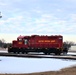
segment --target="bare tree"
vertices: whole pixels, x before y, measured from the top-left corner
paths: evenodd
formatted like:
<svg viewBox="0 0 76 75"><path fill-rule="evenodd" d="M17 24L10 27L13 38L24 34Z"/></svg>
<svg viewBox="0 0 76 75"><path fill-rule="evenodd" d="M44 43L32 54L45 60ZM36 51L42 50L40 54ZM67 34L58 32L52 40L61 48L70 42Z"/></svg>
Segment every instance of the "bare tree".
<svg viewBox="0 0 76 75"><path fill-rule="evenodd" d="M63 47L69 49L71 46L75 44L74 42L70 41L66 41L63 43Z"/></svg>
<svg viewBox="0 0 76 75"><path fill-rule="evenodd" d="M5 43L5 40L3 39L1 39L2 43Z"/></svg>
<svg viewBox="0 0 76 75"><path fill-rule="evenodd" d="M6 40L2 39L0 41L0 47L4 47L5 41Z"/></svg>

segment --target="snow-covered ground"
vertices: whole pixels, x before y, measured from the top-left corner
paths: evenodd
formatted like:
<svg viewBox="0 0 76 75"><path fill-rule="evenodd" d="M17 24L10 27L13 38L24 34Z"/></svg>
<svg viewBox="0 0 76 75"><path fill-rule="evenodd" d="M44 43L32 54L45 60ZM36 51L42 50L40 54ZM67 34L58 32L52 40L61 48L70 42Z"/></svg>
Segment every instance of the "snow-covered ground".
<svg viewBox="0 0 76 75"><path fill-rule="evenodd" d="M0 53L8 53L8 51L6 50L0 50Z"/></svg>
<svg viewBox="0 0 76 75"><path fill-rule="evenodd" d="M70 46L72 47L68 50L75 51L76 51L76 46Z"/></svg>
<svg viewBox="0 0 76 75"><path fill-rule="evenodd" d="M0 73L31 73L38 72L49 71L53 71L60 70L60 69L74 65L76 65L76 61L66 60L57 59L45 58L28 58L14 57L10 57L0 56ZM5 51L1 50L0 51L2 54L3 52L7 53L7 51L3 50ZM76 55L76 53L70 53L72 52L68 53L68 54L72 54Z"/></svg>
<svg viewBox="0 0 76 75"><path fill-rule="evenodd" d="M0 61L1 59L0 64L0 73L31 73L38 72L49 71L53 71L60 70L60 69L74 65L76 65L76 61L64 60L57 59L45 58L28 58L14 57L6 57L0 56Z"/></svg>

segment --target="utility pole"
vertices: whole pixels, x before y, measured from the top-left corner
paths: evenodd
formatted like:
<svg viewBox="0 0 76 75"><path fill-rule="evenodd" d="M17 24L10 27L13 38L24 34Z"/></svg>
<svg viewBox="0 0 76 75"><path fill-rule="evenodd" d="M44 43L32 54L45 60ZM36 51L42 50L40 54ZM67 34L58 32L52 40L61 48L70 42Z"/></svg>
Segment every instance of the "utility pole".
<svg viewBox="0 0 76 75"><path fill-rule="evenodd" d="M0 18L2 18L1 13L0 11Z"/></svg>

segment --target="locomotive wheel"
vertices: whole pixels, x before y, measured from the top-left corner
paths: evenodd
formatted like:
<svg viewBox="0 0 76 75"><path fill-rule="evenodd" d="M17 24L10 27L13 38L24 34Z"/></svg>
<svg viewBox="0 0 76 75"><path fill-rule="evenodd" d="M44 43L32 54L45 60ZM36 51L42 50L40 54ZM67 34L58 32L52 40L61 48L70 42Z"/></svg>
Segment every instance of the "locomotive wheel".
<svg viewBox="0 0 76 75"><path fill-rule="evenodd" d="M16 51L12 52L16 54Z"/></svg>
<svg viewBox="0 0 76 75"><path fill-rule="evenodd" d="M48 52L48 55L50 55L50 52Z"/></svg>
<svg viewBox="0 0 76 75"><path fill-rule="evenodd" d="M22 52L23 55L25 52Z"/></svg>
<svg viewBox="0 0 76 75"><path fill-rule="evenodd" d="M57 55L57 52L55 52L55 55Z"/></svg>
<svg viewBox="0 0 76 75"><path fill-rule="evenodd" d="M45 52L43 53L46 55L49 53Z"/></svg>
<svg viewBox="0 0 76 75"><path fill-rule="evenodd" d="M9 51L8 53L13 53Z"/></svg>
<svg viewBox="0 0 76 75"><path fill-rule="evenodd" d="M20 51L16 52L18 54L21 52L18 52Z"/></svg>
<svg viewBox="0 0 76 75"><path fill-rule="evenodd" d="M61 55L61 53L60 52L56 52L55 55Z"/></svg>
<svg viewBox="0 0 76 75"><path fill-rule="evenodd" d="M58 51L57 55L61 55L60 51L59 53Z"/></svg>
<svg viewBox="0 0 76 75"><path fill-rule="evenodd" d="M24 53L28 54L28 52L26 52Z"/></svg>

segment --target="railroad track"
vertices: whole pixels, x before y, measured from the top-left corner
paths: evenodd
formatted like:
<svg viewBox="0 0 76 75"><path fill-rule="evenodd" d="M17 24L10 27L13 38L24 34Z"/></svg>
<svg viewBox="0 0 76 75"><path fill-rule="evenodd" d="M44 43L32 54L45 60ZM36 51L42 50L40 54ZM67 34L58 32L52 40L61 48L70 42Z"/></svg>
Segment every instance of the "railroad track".
<svg viewBox="0 0 76 75"><path fill-rule="evenodd" d="M72 55L70 54L63 56L64 55L59 56L55 55L50 55L38 54L19 54L7 53L0 53L0 56L5 56L14 57L18 57L31 58L50 58L59 59L63 59L76 60L76 55Z"/></svg>

